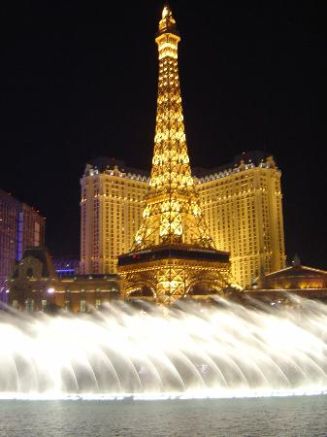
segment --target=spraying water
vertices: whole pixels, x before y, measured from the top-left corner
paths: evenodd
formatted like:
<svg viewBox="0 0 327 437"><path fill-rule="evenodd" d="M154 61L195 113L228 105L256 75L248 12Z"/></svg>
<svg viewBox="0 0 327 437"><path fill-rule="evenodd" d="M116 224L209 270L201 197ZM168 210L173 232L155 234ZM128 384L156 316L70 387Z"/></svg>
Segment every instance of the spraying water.
<svg viewBox="0 0 327 437"><path fill-rule="evenodd" d="M267 396L272 395L327 393L327 306L310 300L297 300L292 307L273 307L249 308L220 299L216 305L204 306L197 303L181 303L173 308L163 308L142 303L141 309L123 302L108 304L104 311L76 316L65 313L55 316L40 314L36 316L4 311L0 316L0 398L52 399L57 398L120 398L131 396L135 398Z"/></svg>

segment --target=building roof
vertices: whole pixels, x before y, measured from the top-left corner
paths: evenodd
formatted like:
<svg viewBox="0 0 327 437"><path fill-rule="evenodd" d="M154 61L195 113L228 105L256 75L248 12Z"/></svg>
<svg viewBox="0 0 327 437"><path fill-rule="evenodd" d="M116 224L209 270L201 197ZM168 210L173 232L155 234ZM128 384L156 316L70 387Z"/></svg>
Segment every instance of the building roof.
<svg viewBox="0 0 327 437"><path fill-rule="evenodd" d="M20 202L11 195L12 194L5 191L0 188L0 200L5 200L3 201L14 203L18 205Z"/></svg>
<svg viewBox="0 0 327 437"><path fill-rule="evenodd" d="M86 176L93 174L95 172L96 174L100 173L104 173L108 172L117 171L122 174L129 174L137 176L141 176L143 178L149 178L149 172L142 170L126 166L124 161L113 158L107 157L101 156L103 157L98 157L88 163L87 163L84 174Z"/></svg>
<svg viewBox="0 0 327 437"><path fill-rule="evenodd" d="M265 275L265 279L277 279L293 277L303 277L305 276L310 277L327 277L327 271L318 269L311 267L300 265L292 265L281 270L274 272Z"/></svg>
<svg viewBox="0 0 327 437"><path fill-rule="evenodd" d="M225 176L233 172L238 172L241 168L244 169L259 167L267 168L276 167L273 157L269 153L258 150L244 152L234 157L233 161L226 164L209 169L198 167L192 168L192 175L204 182L206 178L210 178L218 176ZM84 175L87 176L94 172L97 174L100 173L110 172L115 170L122 174L140 176L143 178L149 178L151 172L126 166L125 162L121 160L112 157L100 156L87 163L85 170Z"/></svg>
<svg viewBox="0 0 327 437"><path fill-rule="evenodd" d="M221 175L223 176L229 174L234 171L238 171L241 169L245 169L257 167L269 168L273 167L274 169L276 166L272 155L263 151L255 150L244 152L234 157L233 161L223 165L209 169L198 167L193 168L192 171L193 176L201 179L203 178L210 177L216 175Z"/></svg>

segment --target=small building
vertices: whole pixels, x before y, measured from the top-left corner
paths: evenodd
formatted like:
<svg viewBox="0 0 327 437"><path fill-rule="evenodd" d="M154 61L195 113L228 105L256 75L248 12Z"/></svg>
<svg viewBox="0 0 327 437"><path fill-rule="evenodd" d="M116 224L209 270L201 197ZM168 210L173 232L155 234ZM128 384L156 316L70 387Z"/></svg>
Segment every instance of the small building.
<svg viewBox="0 0 327 437"><path fill-rule="evenodd" d="M288 294L294 294L301 297L327 302L327 271L302 265L297 256L293 261L291 266L259 277L252 287L244 290L247 296L266 301L273 302L282 302L286 299Z"/></svg>
<svg viewBox="0 0 327 437"><path fill-rule="evenodd" d="M24 310L31 312L38 311L47 311L52 312L60 309L64 309L75 313L80 312L87 312L93 309L98 309L111 300L119 298L119 284L117 275L104 275L100 274L84 275L76 275L58 276L50 255L47 249L43 247L33 247L25 250L22 260L16 263L12 274L8 281L9 299L9 303L17 309Z"/></svg>

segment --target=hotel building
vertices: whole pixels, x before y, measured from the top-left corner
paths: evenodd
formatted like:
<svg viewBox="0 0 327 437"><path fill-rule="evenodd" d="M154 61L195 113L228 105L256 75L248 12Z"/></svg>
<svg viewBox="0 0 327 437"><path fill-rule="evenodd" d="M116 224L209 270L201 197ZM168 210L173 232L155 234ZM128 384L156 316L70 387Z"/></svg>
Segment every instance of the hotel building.
<svg viewBox="0 0 327 437"><path fill-rule="evenodd" d="M243 287L251 284L255 278L261 274L265 274L282 269L285 265L285 253L281 182L281 172L277 167L272 157L258 152L253 152L236 157L233 163L219 168L215 170L198 172L198 189L202 207L210 233L214 240L217 248L230 251L231 269L233 280Z"/></svg>
<svg viewBox="0 0 327 437"><path fill-rule="evenodd" d="M281 183L281 172L277 167L272 157L259 152L252 152L235 158L234 163L212 170L195 169L194 173L197 184L201 205L210 234L213 238L217 249L229 251L233 281L243 287L250 285L259 274L268 273L282 269L285 265L285 254ZM148 178L146 173L125 167L123 162L102 158L87 165L81 181L81 273L88 274L94 273L113 274L117 273L117 257L130 249L135 234L139 228L143 206L143 198L147 191Z"/></svg>
<svg viewBox="0 0 327 437"><path fill-rule="evenodd" d="M0 189L0 294L3 290L7 277L11 274L14 263L22 258L23 253L26 248L30 246L38 246L44 244L45 219L33 208L15 199L11 195Z"/></svg>
<svg viewBox="0 0 327 437"><path fill-rule="evenodd" d="M100 158L87 165L81 183L81 259L80 270L82 274L96 273L94 274L117 273L117 256L129 250L134 236L140 224L143 207L143 199L147 189L148 178L144 172L125 167L122 162L106 158Z"/></svg>

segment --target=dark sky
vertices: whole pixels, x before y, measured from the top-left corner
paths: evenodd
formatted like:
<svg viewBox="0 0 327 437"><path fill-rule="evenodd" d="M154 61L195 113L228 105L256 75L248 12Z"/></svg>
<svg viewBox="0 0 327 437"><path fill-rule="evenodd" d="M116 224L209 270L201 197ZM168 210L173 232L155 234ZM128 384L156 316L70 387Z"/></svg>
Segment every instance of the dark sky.
<svg viewBox="0 0 327 437"><path fill-rule="evenodd" d="M79 256L79 181L87 161L101 155L122 159L130 166L149 169L153 144L157 79L157 51L154 40L163 2L153 0L142 0L127 2L84 2L67 0L63 2L9 2L1 7L2 25L6 27L1 40L1 127L0 131L1 159L0 186L22 200L38 208L47 219L47 244L54 256ZM190 0L176 0L171 3L182 38L180 46L180 71L189 150L193 166L212 167L231 161L235 155L247 150L263 149L272 153L283 173L282 180L287 253L291 257L297 252L305 264L326 268L326 96L324 88L326 81L326 10L321 5L325 2L267 2L201 1L192 6Z"/></svg>

